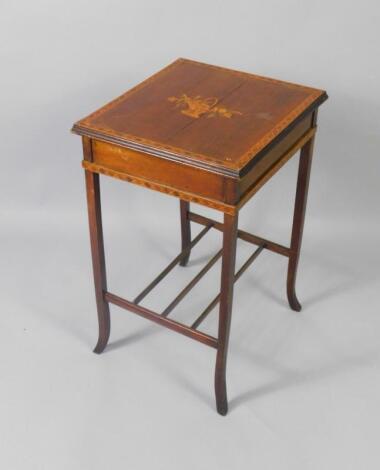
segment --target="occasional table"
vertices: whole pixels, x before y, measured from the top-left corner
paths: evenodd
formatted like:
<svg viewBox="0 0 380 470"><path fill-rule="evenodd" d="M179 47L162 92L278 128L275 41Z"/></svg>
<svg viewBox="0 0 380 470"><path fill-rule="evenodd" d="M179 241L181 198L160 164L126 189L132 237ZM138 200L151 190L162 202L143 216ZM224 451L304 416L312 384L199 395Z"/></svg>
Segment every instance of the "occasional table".
<svg viewBox="0 0 380 470"><path fill-rule="evenodd" d="M110 333L110 303L118 306L216 349L215 390L217 411L224 416L227 412L226 369L234 284L264 249L288 257L287 294L290 307L298 312L301 308L295 290L296 276L302 238L314 140L317 127L317 109L327 98L326 91L184 59L179 59L74 125L72 131L82 136L86 184L92 258L99 329L99 338L94 352L101 353L107 345ZM182 251L149 285L131 301L108 291L103 240L99 177L100 173L176 197L180 200L180 215ZM299 149L300 154L291 241L288 247L238 229L238 212L257 192ZM162 312L155 312L143 306L142 301L163 278L177 265L185 266L194 247L212 228L223 233L222 247ZM221 291L201 313L186 325L169 316L180 302L221 257ZM238 237L256 246L252 254L239 269L235 269L236 244ZM200 326L217 304L219 309L217 338L201 331ZM223 212L223 223L195 213L190 208L192 202ZM195 237L191 238L191 221L204 227Z"/></svg>

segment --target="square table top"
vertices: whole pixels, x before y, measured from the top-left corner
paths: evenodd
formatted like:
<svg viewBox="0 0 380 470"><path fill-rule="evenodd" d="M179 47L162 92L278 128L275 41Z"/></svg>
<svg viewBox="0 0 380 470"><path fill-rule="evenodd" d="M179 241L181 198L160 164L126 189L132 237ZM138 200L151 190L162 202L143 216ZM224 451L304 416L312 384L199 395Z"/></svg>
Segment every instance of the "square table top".
<svg viewBox="0 0 380 470"><path fill-rule="evenodd" d="M284 135L307 114L319 106L327 97L326 91L180 58L114 100L75 124L72 129L75 133L136 150L170 160L232 176L237 175Z"/></svg>

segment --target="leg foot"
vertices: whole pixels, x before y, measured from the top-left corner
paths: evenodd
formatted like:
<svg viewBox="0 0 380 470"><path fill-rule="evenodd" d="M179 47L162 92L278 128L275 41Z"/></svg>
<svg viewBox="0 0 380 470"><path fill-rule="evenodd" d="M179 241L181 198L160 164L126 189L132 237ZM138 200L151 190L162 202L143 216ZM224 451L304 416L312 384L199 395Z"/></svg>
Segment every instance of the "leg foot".
<svg viewBox="0 0 380 470"><path fill-rule="evenodd" d="M99 326L99 335L97 343L93 351L94 353L99 354L103 352L107 345L110 335L110 314L108 302L104 302L102 308L102 312L101 316L98 316Z"/></svg>
<svg viewBox="0 0 380 470"><path fill-rule="evenodd" d="M101 340L99 339L93 351L93 352L97 354L101 354L107 346L108 340Z"/></svg>
<svg viewBox="0 0 380 470"><path fill-rule="evenodd" d="M226 385L226 378L225 371L222 365L217 364L216 368L215 379L215 388L216 404L216 408L218 413L224 416L228 413L228 405Z"/></svg>
<svg viewBox="0 0 380 470"><path fill-rule="evenodd" d="M296 295L295 288L295 286L290 283L288 283L287 288L287 296L289 304L292 310L299 312L303 309Z"/></svg>

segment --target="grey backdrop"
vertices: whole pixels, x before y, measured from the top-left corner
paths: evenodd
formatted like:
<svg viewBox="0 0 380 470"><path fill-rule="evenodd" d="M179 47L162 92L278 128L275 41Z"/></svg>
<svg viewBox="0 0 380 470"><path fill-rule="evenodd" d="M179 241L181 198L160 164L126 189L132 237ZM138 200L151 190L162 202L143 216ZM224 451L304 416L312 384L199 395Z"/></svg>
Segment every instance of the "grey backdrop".
<svg viewBox="0 0 380 470"><path fill-rule="evenodd" d="M253 468L266 469L376 469L380 464L378 449L380 380L379 255L379 150L380 82L379 41L380 8L378 1L232 1L83 1L34 1L0 0L0 121L1 127L0 216L1 284L0 347L0 465L7 470L128 468L135 469ZM180 56L327 89L330 98L321 108L297 291L305 309L300 315L288 310L285 293L286 260L271 253L264 253L236 287L228 372L230 412L226 419L215 414L213 392L214 352L114 307L111 345L102 357L90 353L96 339L96 319L88 238L80 139L69 133L71 124ZM107 262L110 290L131 298L179 249L178 200L116 181L103 179ZM283 243L288 243L297 168L296 157L241 212L241 227ZM188 269L178 268L159 290L146 299L146 306L161 309L220 243L220 234L211 234L195 251ZM174 316L189 322L218 290L217 266ZM206 331L216 332L216 311L205 324ZM239 244L238 264L251 250L243 242Z"/></svg>

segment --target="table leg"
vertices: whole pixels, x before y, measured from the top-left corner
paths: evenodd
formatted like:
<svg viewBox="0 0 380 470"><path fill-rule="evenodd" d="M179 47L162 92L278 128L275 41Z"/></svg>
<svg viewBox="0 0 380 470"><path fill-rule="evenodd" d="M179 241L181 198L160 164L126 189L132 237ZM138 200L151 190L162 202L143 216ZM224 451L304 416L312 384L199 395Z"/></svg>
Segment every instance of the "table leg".
<svg viewBox="0 0 380 470"><path fill-rule="evenodd" d="M309 183L312 159L314 138L312 138L303 146L300 153L299 166L294 212L291 240L291 254L289 258L287 281L287 294L289 303L291 308L296 311L300 311L302 307L297 298L295 290L296 278L302 240Z"/></svg>
<svg viewBox="0 0 380 470"><path fill-rule="evenodd" d="M97 308L99 328L99 335L97 344L94 350L95 353L100 353L106 348L110 333L110 318L109 303L104 299L104 294L107 290L105 260L101 211L99 175L89 171L85 171L89 223L91 247L93 270Z"/></svg>
<svg viewBox="0 0 380 470"><path fill-rule="evenodd" d="M219 314L218 341L215 374L215 390L217 410L221 415L226 415L228 410L227 394L226 389L226 366L230 327L232 306L236 250L238 219L238 215L232 215L224 214L223 243L223 251L221 277L221 290Z"/></svg>
<svg viewBox="0 0 380 470"><path fill-rule="evenodd" d="M189 202L180 199L180 207L181 229L181 241L182 251L190 244L191 240L191 230L190 221L188 215L190 208ZM181 260L180 265L182 266L186 266L188 262L190 255L190 250L187 255Z"/></svg>

